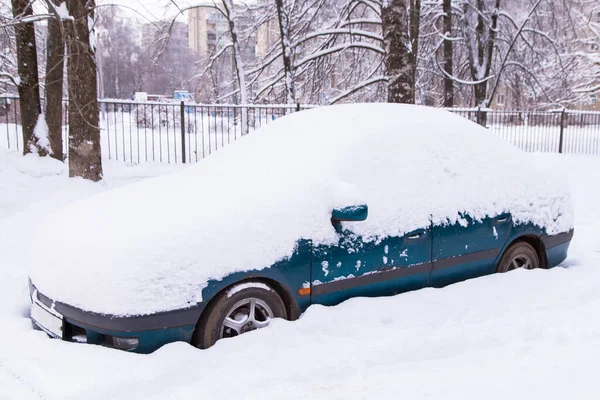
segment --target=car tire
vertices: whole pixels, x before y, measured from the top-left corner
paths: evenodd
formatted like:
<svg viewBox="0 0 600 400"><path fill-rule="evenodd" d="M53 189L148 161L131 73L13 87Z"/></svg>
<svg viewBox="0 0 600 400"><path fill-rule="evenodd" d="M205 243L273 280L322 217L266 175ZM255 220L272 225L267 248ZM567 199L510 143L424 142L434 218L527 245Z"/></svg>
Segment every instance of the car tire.
<svg viewBox="0 0 600 400"><path fill-rule="evenodd" d="M210 305L198 322L192 342L193 345L201 349L206 349L215 344L218 339L234 337L247 332L267 326L271 318L288 318L285 305L281 298L275 290L262 282L245 282L233 286L219 294Z"/></svg>
<svg viewBox="0 0 600 400"><path fill-rule="evenodd" d="M540 263L538 255L535 249L529 244L525 242L517 242L509 247L505 252L498 264L497 271L499 273L503 273L511 271L515 269L523 268L528 269L540 268Z"/></svg>

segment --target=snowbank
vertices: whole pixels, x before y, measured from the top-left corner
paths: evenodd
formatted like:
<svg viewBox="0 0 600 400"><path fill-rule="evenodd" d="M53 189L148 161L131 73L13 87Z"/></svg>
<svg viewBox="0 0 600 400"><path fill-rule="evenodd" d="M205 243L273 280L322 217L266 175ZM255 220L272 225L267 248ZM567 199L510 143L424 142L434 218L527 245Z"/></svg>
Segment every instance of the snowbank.
<svg viewBox="0 0 600 400"><path fill-rule="evenodd" d="M60 162L0 151L0 327L0 399L151 399L204 397L217 398L227 397L250 399L283 399L301 395L313 399L390 399L401 389L404 397L412 399L501 400L509 398L597 400L597 367L600 356L600 290L600 242L596 239L600 224L600 156L529 154L535 163L558 166L569 175L576 213L576 233L564 266L550 270L522 271L472 280L439 290L429 289L387 298L353 299L337 307L311 307L298 322L275 321L269 328L252 332L235 339L220 341L209 350L201 351L183 343L173 343L150 355L138 355L95 346L51 340L42 332L32 330L29 318L26 260L28 242L45 214L63 204L106 189L105 185L67 178L66 172L56 176ZM130 183L142 177L180 168L164 165L153 171L147 165L133 166L105 161L105 176L117 184Z"/></svg>
<svg viewBox="0 0 600 400"><path fill-rule="evenodd" d="M537 168L532 158L479 126L445 111L406 105L362 104L330 107L301 112L276 121L186 170L108 191L89 199L74 203L51 216L36 234L31 253L31 278L41 291L52 298L91 311L123 315L144 314L186 307L201 300L201 291L209 279L219 279L235 271L265 268L292 253L297 239L306 238L323 243L333 243L337 239L329 220L333 208L365 203L369 205L369 219L354 226L356 232L372 239L401 234L436 223L457 222L464 211L480 219L510 211L517 222L530 222L545 227L550 234L572 228L571 200L565 183L555 172Z"/></svg>

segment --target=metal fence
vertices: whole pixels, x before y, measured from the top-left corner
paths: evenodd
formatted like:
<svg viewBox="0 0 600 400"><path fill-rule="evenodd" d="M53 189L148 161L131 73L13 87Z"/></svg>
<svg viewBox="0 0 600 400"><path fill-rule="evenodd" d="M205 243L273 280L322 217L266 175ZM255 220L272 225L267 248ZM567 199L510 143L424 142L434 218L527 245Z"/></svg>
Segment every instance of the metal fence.
<svg viewBox="0 0 600 400"><path fill-rule="evenodd" d="M298 105L253 105L249 106L231 105L204 105L183 103L121 102L101 100L102 149L109 158L133 162L150 161L169 162L196 162L254 130L259 128L280 117L310 107Z"/></svg>
<svg viewBox="0 0 600 400"><path fill-rule="evenodd" d="M532 152L547 152L581 154L600 154L600 112L575 110L534 111L491 110L477 109L451 109L449 110L480 124L486 127L499 136L525 151Z"/></svg>
<svg viewBox="0 0 600 400"><path fill-rule="evenodd" d="M301 105L211 105L159 102L139 102L119 100L100 100L101 147L104 157L129 163L156 162L176 163L196 162L252 131L284 115L313 107ZM600 112L562 110L556 111L507 111L476 109L450 109L455 113L487 127L494 133L526 151L573 153L584 154L600 154ZM21 150L23 145L20 125L19 98L10 96L0 96L0 146ZM65 154L68 143L67 110L65 101L64 113L63 140Z"/></svg>

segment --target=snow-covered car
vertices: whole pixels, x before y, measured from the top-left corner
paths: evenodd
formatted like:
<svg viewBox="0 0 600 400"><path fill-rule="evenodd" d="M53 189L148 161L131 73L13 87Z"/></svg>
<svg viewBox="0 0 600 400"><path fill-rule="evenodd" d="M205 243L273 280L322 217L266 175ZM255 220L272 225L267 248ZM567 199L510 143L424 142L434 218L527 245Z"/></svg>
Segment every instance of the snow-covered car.
<svg viewBox="0 0 600 400"><path fill-rule="evenodd" d="M31 252L30 290L32 301L31 315L35 325L54 337L146 353L172 341L184 341L205 349L220 339L231 337L268 325L271 318L295 319L312 304L334 305L352 297L391 295L427 287L440 287L470 278L517 269L550 268L564 261L574 231L570 191L558 172L541 169L535 162L536 158L517 149L477 124L442 110L406 105L380 104L357 104L319 108L286 116L228 146L199 163L181 171L112 190L67 206L48 218L34 237Z"/></svg>

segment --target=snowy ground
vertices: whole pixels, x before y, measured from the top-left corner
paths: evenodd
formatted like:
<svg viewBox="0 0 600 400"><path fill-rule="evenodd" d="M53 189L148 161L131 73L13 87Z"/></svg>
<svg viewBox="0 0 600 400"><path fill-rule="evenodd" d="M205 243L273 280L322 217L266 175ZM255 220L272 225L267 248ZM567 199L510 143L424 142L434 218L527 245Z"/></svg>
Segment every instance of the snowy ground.
<svg viewBox="0 0 600 400"><path fill-rule="evenodd" d="M596 237L600 226L600 156L531 155L543 163L560 164L569 175L576 208L576 232L569 257L563 266L549 271L521 271L482 278L440 289L428 289L388 298L354 299L333 308L313 307L297 322L277 321L272 327L222 342L203 352L183 343L170 344L151 355L136 355L95 346L54 341L31 329L28 317L27 271L24 262L31 236L43 216L63 204L122 184L182 168L174 165L145 164L133 167L114 162L105 163L106 182L95 184L65 177L64 166L54 161L21 156L0 148L0 355L0 400L11 399L230 398L255 399L303 398L318 399L430 398L457 399L597 399L600 393L596 379L600 356L600 242Z"/></svg>

